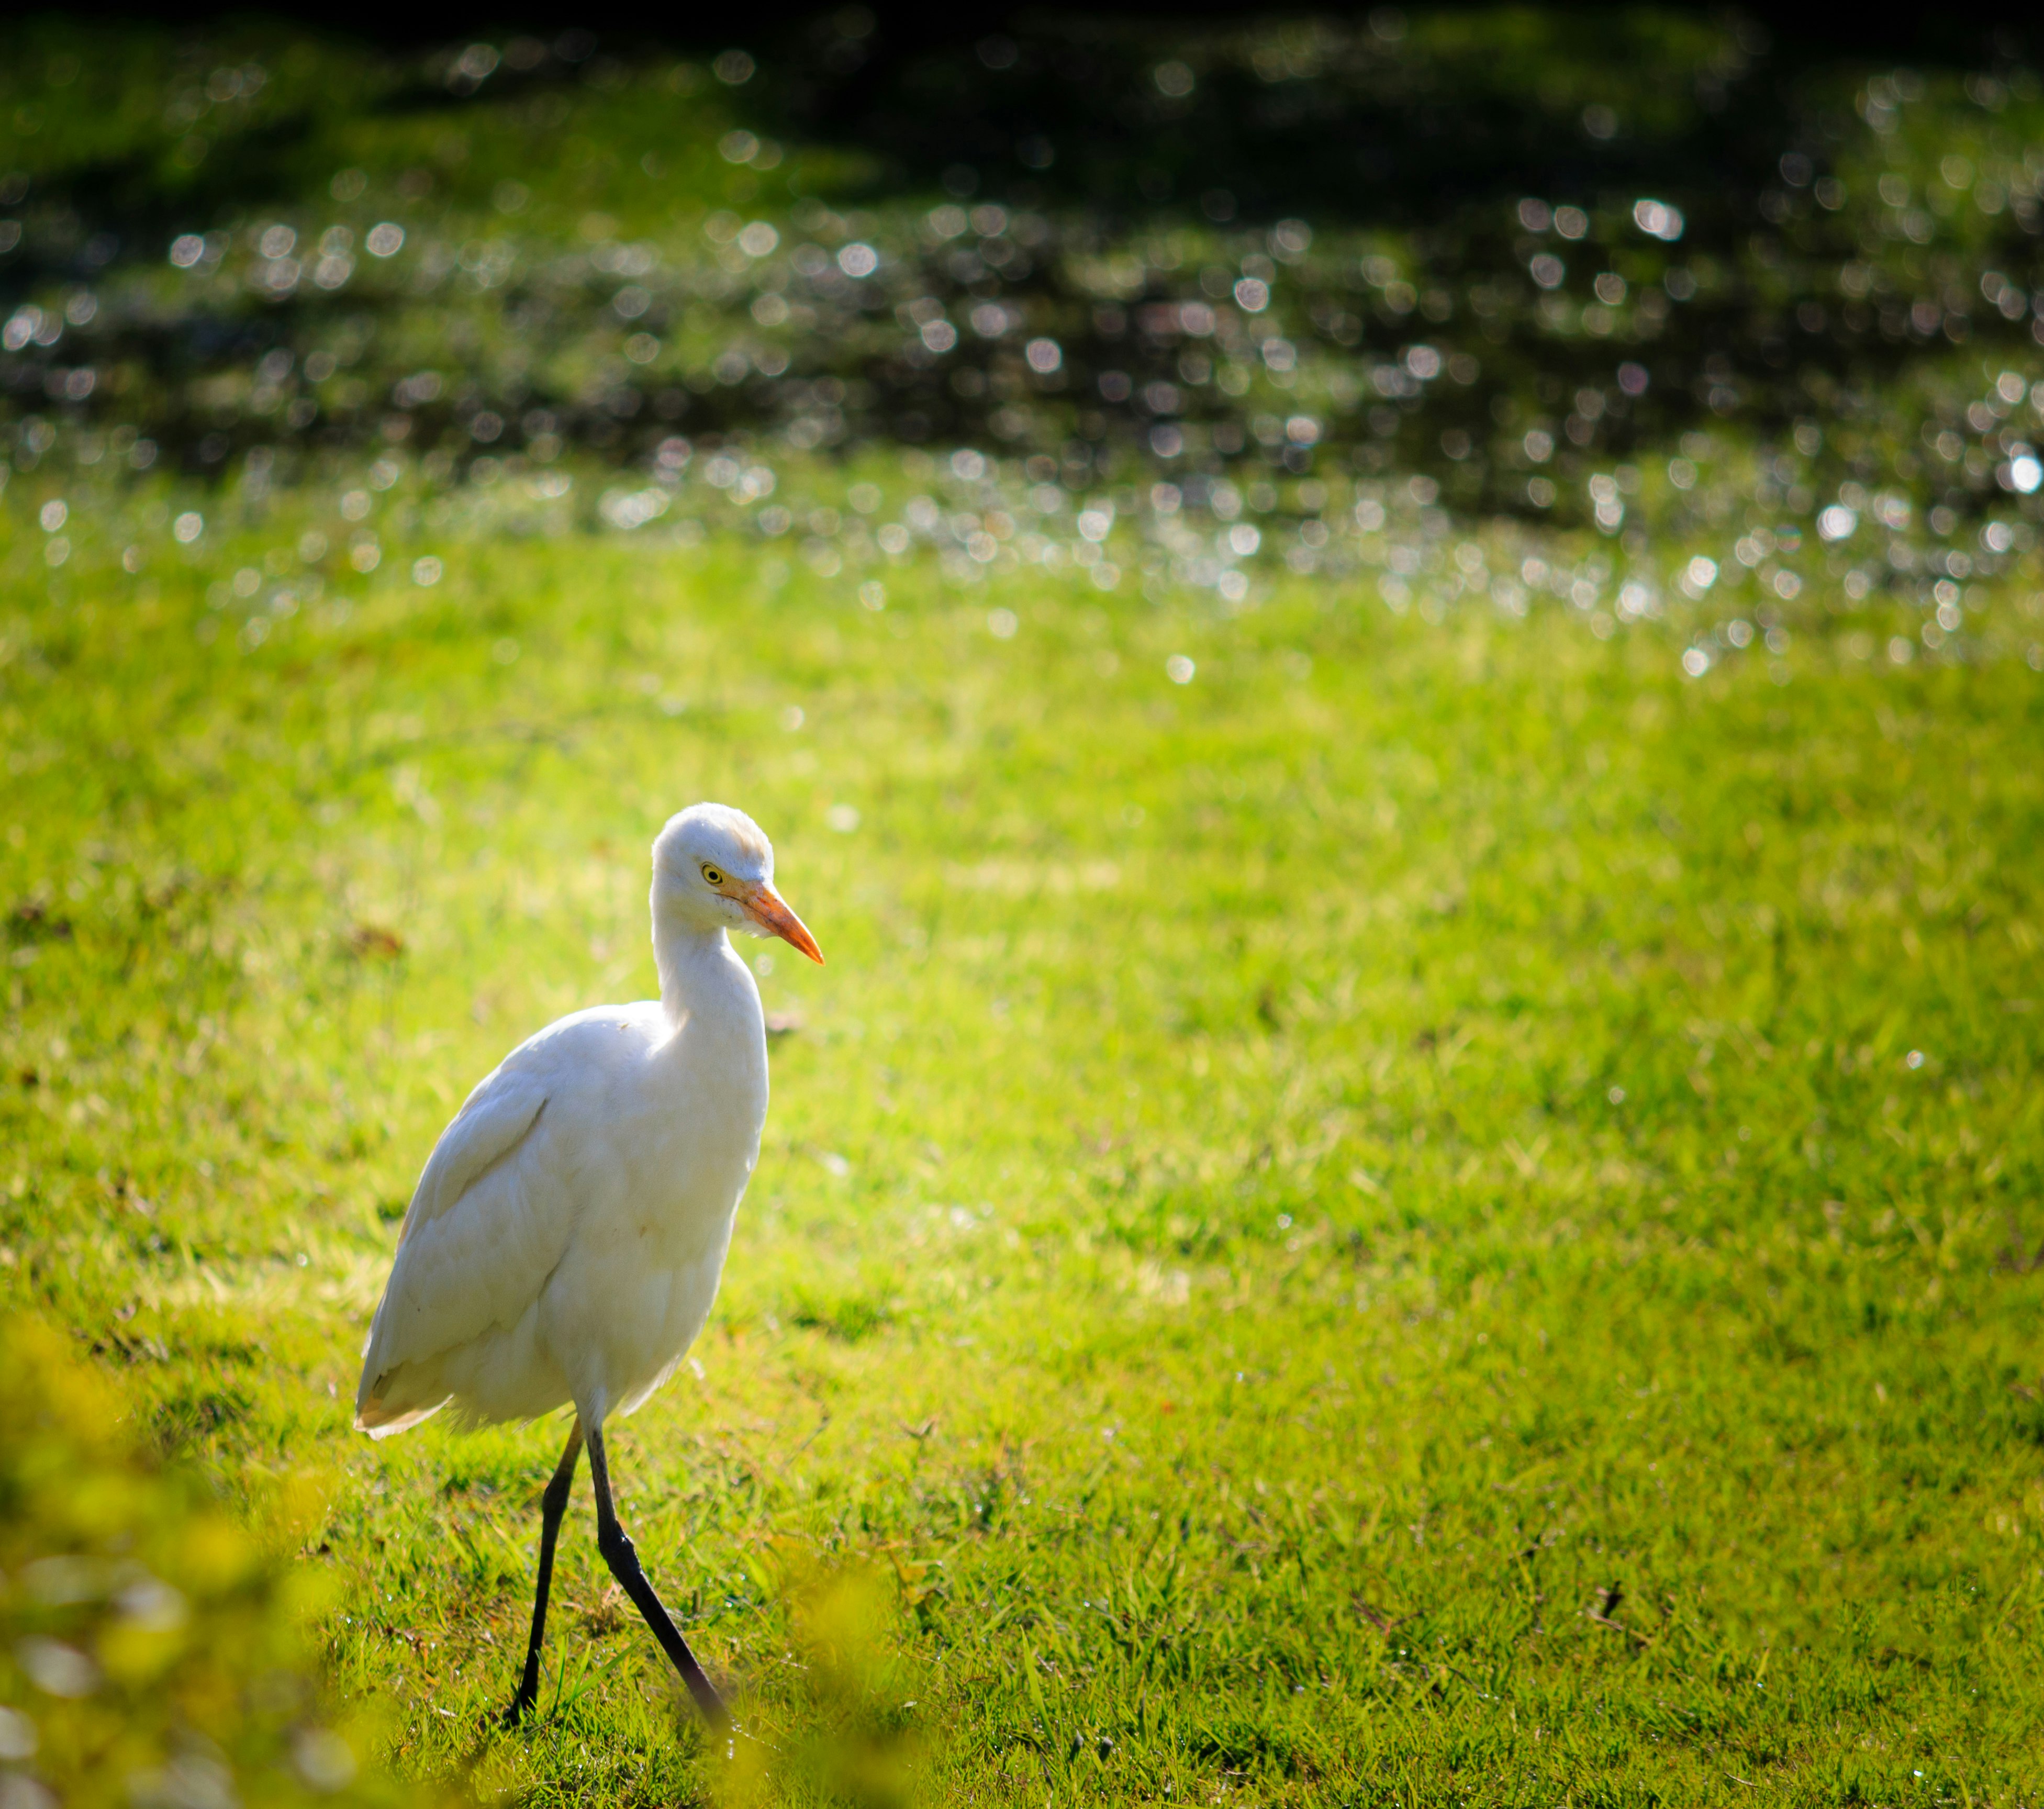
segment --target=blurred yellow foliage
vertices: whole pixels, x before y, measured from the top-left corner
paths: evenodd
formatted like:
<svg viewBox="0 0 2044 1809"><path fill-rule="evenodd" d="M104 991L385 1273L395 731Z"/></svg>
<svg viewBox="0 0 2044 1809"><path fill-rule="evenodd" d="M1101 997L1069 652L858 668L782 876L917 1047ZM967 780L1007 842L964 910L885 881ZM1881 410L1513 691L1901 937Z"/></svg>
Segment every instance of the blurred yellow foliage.
<svg viewBox="0 0 2044 1809"><path fill-rule="evenodd" d="M123 1805L392 1802L401 1792L359 1764L370 1730L336 1728L323 1713L302 1632L318 1580L294 1571L225 1511L196 1473L149 1465L131 1447L121 1402L51 1329L29 1318L0 1316L0 1793L10 1807ZM271 1511L279 1529L305 1518L312 1484L296 1481L282 1485Z"/></svg>
<svg viewBox="0 0 2044 1809"><path fill-rule="evenodd" d="M881 1573L863 1565L823 1565L794 1541L781 1541L774 1547L794 1642L787 1658L801 1676L807 1699L797 1734L785 1748L776 1745L777 1732L763 1727L740 1736L732 1742L722 1795L735 1809L755 1809L782 1802L842 1803L863 1809L899 1809L912 1799L916 1750L904 1713L915 1705L902 1700L908 1672L887 1639L895 1617L891 1588Z"/></svg>

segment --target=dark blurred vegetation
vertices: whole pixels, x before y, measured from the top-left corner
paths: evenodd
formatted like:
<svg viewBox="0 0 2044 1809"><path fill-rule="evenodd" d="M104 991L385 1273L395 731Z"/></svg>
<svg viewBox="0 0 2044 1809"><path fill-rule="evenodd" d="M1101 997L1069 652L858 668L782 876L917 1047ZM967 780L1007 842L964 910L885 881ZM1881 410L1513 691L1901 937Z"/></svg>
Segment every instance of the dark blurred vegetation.
<svg viewBox="0 0 2044 1809"><path fill-rule="evenodd" d="M699 53L574 29L394 50L259 21L94 32L53 17L16 28L0 123L0 294L13 321L0 370L18 451L46 457L65 429L118 431L208 474L254 449L300 456L398 444L455 479L472 459L579 444L612 460L649 459L674 433L840 454L876 441L973 445L1050 460L1070 480L1151 471L1201 485L1226 474L1421 471L1462 508L1587 517L1586 474L1704 435L1784 460L1783 491L1892 483L1923 505L1975 513L2027 433L1991 379L2036 362L2044 102L2023 39L2005 30L1925 28L1934 61L1881 65L1853 38L1774 37L1757 19L1681 12L1377 11L1347 18L1181 20L1053 13L948 41L852 6ZM366 244L382 221L405 236L388 260Z"/></svg>

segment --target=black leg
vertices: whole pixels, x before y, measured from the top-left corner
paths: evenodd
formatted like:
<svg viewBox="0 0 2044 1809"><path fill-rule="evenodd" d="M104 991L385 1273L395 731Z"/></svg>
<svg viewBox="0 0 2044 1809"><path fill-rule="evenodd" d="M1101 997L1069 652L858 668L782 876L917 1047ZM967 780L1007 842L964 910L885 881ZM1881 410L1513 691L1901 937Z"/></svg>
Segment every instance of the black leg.
<svg viewBox="0 0 2044 1809"><path fill-rule="evenodd" d="M504 1719L507 1725L514 1724L534 1707L539 1688L541 1654L552 1566L559 1526L571 1495L573 1477L583 1442L583 1429L578 1416L571 1429L564 1452L542 1498L542 1528L535 1600L527 1654L519 1688Z"/></svg>
<svg viewBox="0 0 2044 1809"><path fill-rule="evenodd" d="M613 1575L637 1608L682 1676L704 1719L714 1730L728 1727L731 1718L723 1700L703 1671L643 1570L633 1544L617 1519L611 1492L600 1427L590 1427L587 1436L597 1518L599 1550Z"/></svg>

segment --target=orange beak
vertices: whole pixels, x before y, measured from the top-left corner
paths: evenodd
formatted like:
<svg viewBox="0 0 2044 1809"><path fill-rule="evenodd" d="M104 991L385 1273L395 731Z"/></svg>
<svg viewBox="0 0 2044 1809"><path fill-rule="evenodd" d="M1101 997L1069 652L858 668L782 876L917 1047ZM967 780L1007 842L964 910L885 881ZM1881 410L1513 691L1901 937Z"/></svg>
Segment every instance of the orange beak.
<svg viewBox="0 0 2044 1809"><path fill-rule="evenodd" d="M762 884L740 900L746 913L767 933L783 939L820 966L824 961L817 943L802 922L769 885Z"/></svg>

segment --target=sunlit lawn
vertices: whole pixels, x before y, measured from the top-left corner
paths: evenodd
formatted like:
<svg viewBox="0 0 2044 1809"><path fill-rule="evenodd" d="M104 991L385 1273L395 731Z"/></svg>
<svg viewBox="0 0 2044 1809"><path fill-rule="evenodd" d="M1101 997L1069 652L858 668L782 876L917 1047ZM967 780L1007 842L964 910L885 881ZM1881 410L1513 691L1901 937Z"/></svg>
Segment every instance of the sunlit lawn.
<svg viewBox="0 0 2044 1809"><path fill-rule="evenodd" d="M355 1791L551 1803L2035 1803L2044 1768L2044 593L2037 556L2036 82L2021 69L1875 72L1674 14L1583 37L1569 15L1374 15L1351 28L1041 28L912 55L849 7L797 45L702 65L574 33L409 59L247 21L171 37L44 20L2 70L0 454L0 1807L38 1767L68 1807L325 1791L363 1749ZM627 1525L747 1729L713 1747L595 1554L585 1484L565 1546L540 1716L504 1731L559 1424L369 1442L348 1430L356 1358L419 1166L471 1084L555 1015L650 991L646 847L670 811L708 797L755 814L829 966L761 957L777 1097L720 1305L691 1363L613 1440ZM287 1620L305 1603L337 1703L289 1679ZM956 167L947 120L1028 126ZM1301 133L1365 155L1306 167Z"/></svg>
<svg viewBox="0 0 2044 1809"><path fill-rule="evenodd" d="M751 551L594 540L452 547L438 588L382 581L344 624L301 616L253 653L195 636L206 571L82 576L49 597L17 538L0 664L0 895L10 903L1 1239L7 1286L114 1368L143 1432L242 1492L309 1469L331 1499L303 1552L341 1591L323 1631L343 1690L386 1704L394 1765L548 1803L920 1788L931 1800L2028 1802L2040 1746L2039 1123L2044 682L2021 664L1867 668L1800 642L1776 684L1758 663L1684 679L1666 636L1594 640L1569 613L1395 620L1359 586L1302 582L1236 620L1033 574L962 590L905 567L878 613L806 574L769 590ZM735 1770L697 1740L649 1636L607 1588L579 1496L536 1724L484 1732L512 1684L555 1426L367 1443L346 1429L355 1360L416 1170L464 1089L516 1040L562 1011L648 991L644 848L667 812L705 796L754 812L830 966L759 962L769 1011L786 1014L766 1150L697 1358L616 1438L627 1524L755 1735Z"/></svg>

